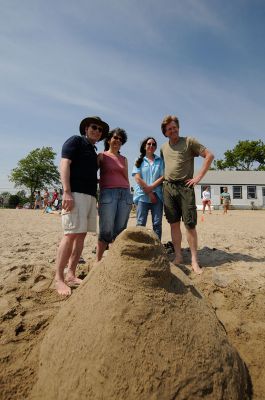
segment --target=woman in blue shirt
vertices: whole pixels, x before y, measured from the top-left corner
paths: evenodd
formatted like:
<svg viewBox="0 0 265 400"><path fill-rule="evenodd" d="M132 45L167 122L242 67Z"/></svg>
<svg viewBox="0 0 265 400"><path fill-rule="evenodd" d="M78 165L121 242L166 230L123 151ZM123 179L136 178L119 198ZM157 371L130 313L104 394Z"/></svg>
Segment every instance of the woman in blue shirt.
<svg viewBox="0 0 265 400"><path fill-rule="evenodd" d="M140 156L136 161L131 175L134 176L136 182L133 200L137 207L137 226L146 226L149 209L151 212L153 229L161 241L162 231L163 203L162 186L164 171L164 163L161 158L154 154L157 148L157 142L152 136L144 139L140 147Z"/></svg>

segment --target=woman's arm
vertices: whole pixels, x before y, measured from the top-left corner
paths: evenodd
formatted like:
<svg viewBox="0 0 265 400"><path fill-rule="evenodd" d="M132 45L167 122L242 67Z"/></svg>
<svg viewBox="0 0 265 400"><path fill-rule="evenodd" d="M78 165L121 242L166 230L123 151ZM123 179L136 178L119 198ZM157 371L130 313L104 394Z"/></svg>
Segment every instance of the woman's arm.
<svg viewBox="0 0 265 400"><path fill-rule="evenodd" d="M153 188L153 189L160 185L163 181L164 180L164 176L159 177L156 181L154 181L152 185L149 186Z"/></svg>
<svg viewBox="0 0 265 400"><path fill-rule="evenodd" d="M143 190L146 194L147 194L151 192L158 186L163 182L164 178L163 176L160 177L154 182L150 185L147 185L146 183L141 177L139 173L138 173L134 175L135 179L135 180L138 184Z"/></svg>
<svg viewBox="0 0 265 400"><path fill-rule="evenodd" d="M100 164L102 163L103 158L103 154L101 153L99 153L97 157L97 162L98 168L100 168Z"/></svg>
<svg viewBox="0 0 265 400"><path fill-rule="evenodd" d="M149 193L146 190L148 189L148 185L146 183L141 177L140 173L136 173L134 176L136 183L142 188L145 193Z"/></svg>
<svg viewBox="0 0 265 400"><path fill-rule="evenodd" d="M124 157L125 161L124 173L126 180L127 178L127 180L129 184L128 169L128 162L126 157Z"/></svg>
<svg viewBox="0 0 265 400"><path fill-rule="evenodd" d="M148 194L149 197L152 203L156 203L157 201L157 199L155 193L152 192L151 186L148 186L145 182L141 177L139 173L136 173L134 177L137 184L141 187L144 192L144 193ZM160 178L157 181L162 179Z"/></svg>

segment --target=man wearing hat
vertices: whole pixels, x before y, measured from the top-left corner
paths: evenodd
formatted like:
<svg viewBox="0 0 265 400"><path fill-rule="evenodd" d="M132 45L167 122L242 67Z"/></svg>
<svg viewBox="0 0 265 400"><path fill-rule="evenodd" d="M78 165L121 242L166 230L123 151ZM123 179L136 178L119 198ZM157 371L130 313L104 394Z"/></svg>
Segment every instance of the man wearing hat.
<svg viewBox="0 0 265 400"><path fill-rule="evenodd" d="M56 261L56 275L55 277L56 289L59 294L67 296L71 294L71 287L79 285L82 281L75 274L77 265L83 249L84 242L87 232L96 232L96 217L97 213L96 206L97 180L97 155L95 145L97 142L105 138L109 131L109 127L107 123L96 116L84 118L80 124L80 132L81 136L76 135L72 136L63 144L61 157L60 167L61 179L63 188L62 211L62 223L64 234L58 249ZM68 266L66 277L64 279L64 268Z"/></svg>

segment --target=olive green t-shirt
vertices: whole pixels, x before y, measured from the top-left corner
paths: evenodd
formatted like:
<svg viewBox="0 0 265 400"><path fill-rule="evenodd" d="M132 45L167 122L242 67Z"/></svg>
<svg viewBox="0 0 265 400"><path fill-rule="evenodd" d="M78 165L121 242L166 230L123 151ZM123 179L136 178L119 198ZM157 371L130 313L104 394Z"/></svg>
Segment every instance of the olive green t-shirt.
<svg viewBox="0 0 265 400"><path fill-rule="evenodd" d="M185 180L193 178L194 170L194 157L198 157L206 148L201 144L193 137L180 137L177 143L172 145L168 142L164 143L161 148L161 157L163 158L165 165L165 179L171 181Z"/></svg>

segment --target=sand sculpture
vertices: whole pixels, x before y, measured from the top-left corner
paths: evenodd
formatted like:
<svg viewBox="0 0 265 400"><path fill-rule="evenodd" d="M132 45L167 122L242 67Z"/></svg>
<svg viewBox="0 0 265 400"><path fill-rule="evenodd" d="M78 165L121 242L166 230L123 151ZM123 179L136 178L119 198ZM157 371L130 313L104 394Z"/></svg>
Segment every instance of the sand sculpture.
<svg viewBox="0 0 265 400"><path fill-rule="evenodd" d="M61 309L51 324L41 346L38 379L29 399L62 400L70 399L117 400L196 400L200 399L223 400L243 400L249 398L247 372L243 362L233 347L229 344L224 329L217 319L213 310L184 273L169 263L164 249L155 234L144 228L137 227L128 229L119 235L108 254L89 274L80 288L76 291Z"/></svg>

